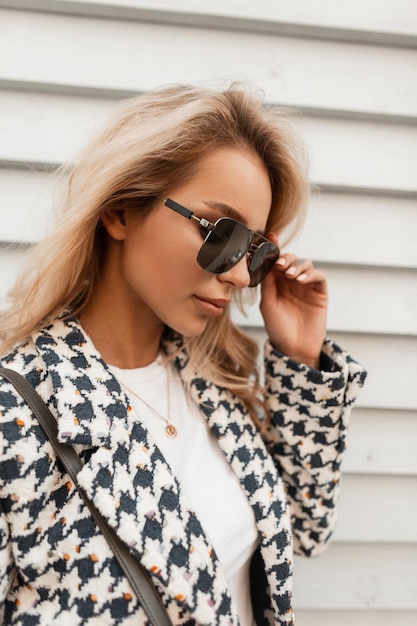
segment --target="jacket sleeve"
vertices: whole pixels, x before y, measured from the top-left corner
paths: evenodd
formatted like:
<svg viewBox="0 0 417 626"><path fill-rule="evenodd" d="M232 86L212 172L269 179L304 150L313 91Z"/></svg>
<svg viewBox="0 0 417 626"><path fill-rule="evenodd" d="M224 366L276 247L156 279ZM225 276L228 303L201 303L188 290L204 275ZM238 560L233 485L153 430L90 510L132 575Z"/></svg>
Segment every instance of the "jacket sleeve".
<svg viewBox="0 0 417 626"><path fill-rule="evenodd" d="M270 420L262 435L285 484L291 517L295 553L313 557L322 550L330 537L336 521L335 507L340 489L340 467L345 447L350 412L358 392L366 377L366 371L346 353L330 340L326 340L323 346L320 371L295 362L281 354L268 342L265 351L265 401Z"/></svg>

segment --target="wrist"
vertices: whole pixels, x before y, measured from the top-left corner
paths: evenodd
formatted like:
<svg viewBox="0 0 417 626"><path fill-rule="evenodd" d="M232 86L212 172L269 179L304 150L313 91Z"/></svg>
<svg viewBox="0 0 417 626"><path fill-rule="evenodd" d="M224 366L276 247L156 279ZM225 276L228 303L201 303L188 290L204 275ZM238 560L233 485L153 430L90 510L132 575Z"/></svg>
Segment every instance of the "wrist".
<svg viewBox="0 0 417 626"><path fill-rule="evenodd" d="M281 348L276 344L271 341L272 347L278 352L282 355L291 360L295 362L320 371L321 356L321 352L315 356L307 355L300 353L293 353Z"/></svg>
<svg viewBox="0 0 417 626"><path fill-rule="evenodd" d="M320 368L320 355L319 355L315 358L308 357L301 355L288 354L287 357L292 360L300 364L306 365L307 366L313 369L319 370Z"/></svg>

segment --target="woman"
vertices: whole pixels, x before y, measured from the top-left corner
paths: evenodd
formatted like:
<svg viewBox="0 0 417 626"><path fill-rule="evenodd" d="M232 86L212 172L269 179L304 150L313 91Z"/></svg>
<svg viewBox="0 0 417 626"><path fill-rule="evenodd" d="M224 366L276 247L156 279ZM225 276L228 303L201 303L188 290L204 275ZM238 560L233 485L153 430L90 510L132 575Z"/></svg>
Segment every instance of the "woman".
<svg viewBox="0 0 417 626"><path fill-rule="evenodd" d="M97 508L149 573L174 624L287 624L293 621L291 594L292 551L311 556L321 552L332 531L349 411L365 376L362 368L325 336L327 297L325 276L310 263L289 253L279 255L277 235L300 219L306 188L299 150L283 114L262 107L261 102L236 85L223 92L177 85L125 102L111 121L67 170L68 187L56 228L34 252L2 318L3 365L21 372L40 394L57 419L60 442L74 446L84 464L78 480ZM147 624L147 618L78 493L60 465L30 410L8 382L1 380L1 594L4 624ZM255 343L230 321L230 302L242 289L262 282L261 310L268 338L265 350L265 387L258 380Z"/></svg>

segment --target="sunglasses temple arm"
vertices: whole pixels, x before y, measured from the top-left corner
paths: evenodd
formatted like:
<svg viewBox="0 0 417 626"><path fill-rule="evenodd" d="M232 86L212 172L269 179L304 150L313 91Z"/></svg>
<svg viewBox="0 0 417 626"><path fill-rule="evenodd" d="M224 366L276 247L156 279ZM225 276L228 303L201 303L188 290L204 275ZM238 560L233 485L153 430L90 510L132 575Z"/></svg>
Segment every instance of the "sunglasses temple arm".
<svg viewBox="0 0 417 626"><path fill-rule="evenodd" d="M180 204L168 198L169 199L162 199L167 207L173 210L183 216L189 219L193 216L193 212ZM199 218L194 218L197 219Z"/></svg>
<svg viewBox="0 0 417 626"><path fill-rule="evenodd" d="M181 215L189 219L193 219L200 223L201 227L208 229L212 227L212 223L207 220L203 218L199 218L195 216L193 212L182 205L176 202L169 198L166 199L162 198L158 198L163 201L165 205Z"/></svg>

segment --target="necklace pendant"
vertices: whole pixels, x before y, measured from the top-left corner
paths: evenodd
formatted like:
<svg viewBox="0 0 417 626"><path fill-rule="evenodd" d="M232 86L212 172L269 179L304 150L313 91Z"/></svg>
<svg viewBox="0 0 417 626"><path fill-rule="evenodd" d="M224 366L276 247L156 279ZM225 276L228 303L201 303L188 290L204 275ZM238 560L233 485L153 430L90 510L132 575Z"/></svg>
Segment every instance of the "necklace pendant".
<svg viewBox="0 0 417 626"><path fill-rule="evenodd" d="M165 430L165 433L168 438L175 438L177 435L177 430L173 424L167 423L164 430Z"/></svg>

